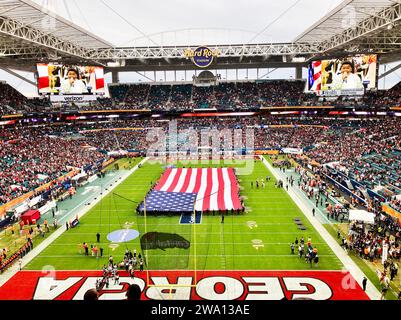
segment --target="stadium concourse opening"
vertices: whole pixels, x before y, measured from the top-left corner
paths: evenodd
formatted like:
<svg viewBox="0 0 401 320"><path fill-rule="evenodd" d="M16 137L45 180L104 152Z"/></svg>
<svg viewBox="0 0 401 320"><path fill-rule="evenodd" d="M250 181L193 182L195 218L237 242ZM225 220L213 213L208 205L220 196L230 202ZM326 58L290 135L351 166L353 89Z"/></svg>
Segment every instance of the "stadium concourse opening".
<svg viewBox="0 0 401 320"><path fill-rule="evenodd" d="M401 67L398 38L401 33L401 1L346 0L320 1L319 6L309 1L236 1L202 2L202 11L196 2L189 1L175 9L173 2L153 3L129 1L61 1L9 0L0 3L0 300L119 300L126 299L165 300L400 300L401 214L401 84L397 72ZM316 23L304 18L312 13ZM199 28L198 21L209 28Z"/></svg>

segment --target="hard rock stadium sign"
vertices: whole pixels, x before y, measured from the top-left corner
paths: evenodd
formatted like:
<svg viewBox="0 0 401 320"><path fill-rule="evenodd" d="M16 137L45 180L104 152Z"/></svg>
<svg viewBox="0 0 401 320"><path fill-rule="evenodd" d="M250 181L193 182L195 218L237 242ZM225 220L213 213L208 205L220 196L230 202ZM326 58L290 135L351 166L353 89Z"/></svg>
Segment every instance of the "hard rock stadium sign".
<svg viewBox="0 0 401 320"><path fill-rule="evenodd" d="M196 50L186 49L184 52L184 56L187 58L191 58L191 59L196 66L201 68L205 68L211 65L215 57L218 57L221 53L217 50L212 50L205 46L202 46L195 49Z"/></svg>

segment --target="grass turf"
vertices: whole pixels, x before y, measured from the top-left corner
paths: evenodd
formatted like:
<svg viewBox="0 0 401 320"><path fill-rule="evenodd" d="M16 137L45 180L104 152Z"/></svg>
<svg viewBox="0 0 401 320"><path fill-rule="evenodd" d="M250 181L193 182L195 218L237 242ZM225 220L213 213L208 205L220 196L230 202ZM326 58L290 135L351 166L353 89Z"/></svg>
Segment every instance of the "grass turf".
<svg viewBox="0 0 401 320"><path fill-rule="evenodd" d="M319 265L312 268L320 270L341 270L342 264L285 191L274 187L275 180L272 175L261 162L257 160L251 174L238 176L241 192L245 199L246 213L239 215L228 215L222 225L220 216L203 215L201 225L179 225L179 216L146 216L146 232L154 231L177 234L191 242L190 249L158 249L148 250L148 269L229 270L309 270L310 266L296 255L291 255L290 244L297 237L311 238L313 243L319 250ZM109 254L114 256L114 261L121 261L126 248L140 250L139 237L114 249L109 247L110 242L106 238L107 234L116 230L123 229L126 222L133 223L132 228L137 229L142 235L145 231L145 217L136 215L135 210L137 203L141 202L149 189L151 182L155 182L163 172L163 165L146 163L113 190L115 191L106 196L80 220L79 226L64 233L25 267L29 270L40 270L45 266L51 266L58 270L86 270L99 269L107 262ZM84 256L77 245L83 242L95 244L97 231L101 234L100 246L104 248L104 256L100 258ZM251 188L251 182L270 174L272 178L265 189ZM228 166L239 168L245 164L235 163L231 165L199 162L191 167L211 167ZM306 232L299 230L293 220L296 216L300 218L307 228ZM257 249L253 247L255 239L264 246ZM249 221L255 221L258 227L250 227ZM184 166L181 162L176 166Z"/></svg>

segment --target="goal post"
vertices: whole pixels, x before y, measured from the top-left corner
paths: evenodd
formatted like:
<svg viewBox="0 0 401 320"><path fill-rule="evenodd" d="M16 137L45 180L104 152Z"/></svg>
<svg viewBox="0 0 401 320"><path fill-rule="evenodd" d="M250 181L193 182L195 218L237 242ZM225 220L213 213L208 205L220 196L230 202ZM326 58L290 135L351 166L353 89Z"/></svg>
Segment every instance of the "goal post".
<svg viewBox="0 0 401 320"><path fill-rule="evenodd" d="M146 268L146 287L151 287L160 289L160 295L166 297L161 291L168 290L169 294L169 299L173 299L173 291L177 288L188 287L192 288L196 286L198 279L197 238L197 229L195 204L196 198L194 199L193 210L191 214L191 223L186 225L177 223L179 222L165 224L166 216L149 214L145 198L143 202L144 206L143 215L143 234L141 238L141 247L144 257ZM192 278L191 284L184 284L170 283L161 285L155 284L152 280L152 271L162 271L165 270L189 271ZM154 237L154 233L163 234L158 237Z"/></svg>

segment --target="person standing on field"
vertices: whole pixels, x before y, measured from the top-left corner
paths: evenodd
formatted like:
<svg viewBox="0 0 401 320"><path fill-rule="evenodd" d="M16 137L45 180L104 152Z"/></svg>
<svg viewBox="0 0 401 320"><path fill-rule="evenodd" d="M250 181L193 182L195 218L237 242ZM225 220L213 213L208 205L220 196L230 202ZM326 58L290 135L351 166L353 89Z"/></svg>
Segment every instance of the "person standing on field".
<svg viewBox="0 0 401 320"><path fill-rule="evenodd" d="M364 277L362 282L363 290L364 291L366 291L367 282L367 278L365 277Z"/></svg>

